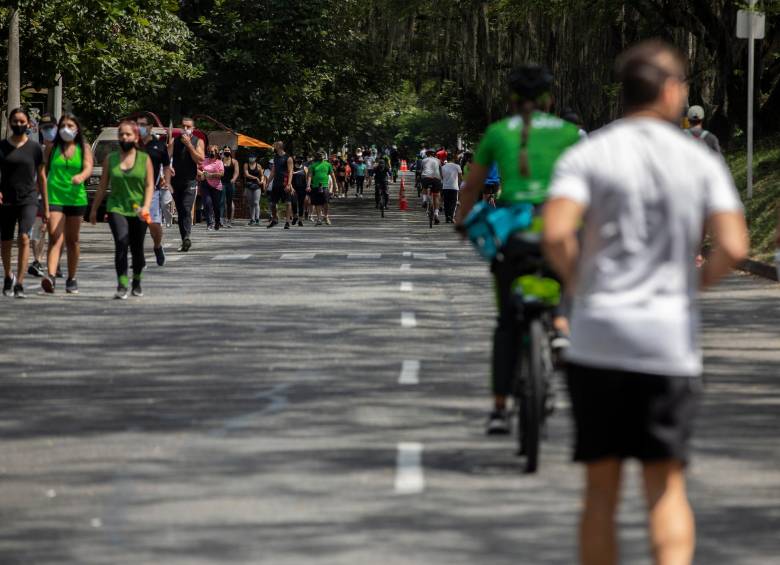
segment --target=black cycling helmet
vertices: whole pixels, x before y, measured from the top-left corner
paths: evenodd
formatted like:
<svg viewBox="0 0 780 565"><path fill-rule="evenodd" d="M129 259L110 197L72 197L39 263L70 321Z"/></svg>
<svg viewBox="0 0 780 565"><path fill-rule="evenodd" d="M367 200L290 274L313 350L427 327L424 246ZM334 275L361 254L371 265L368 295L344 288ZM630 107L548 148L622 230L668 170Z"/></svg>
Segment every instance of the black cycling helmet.
<svg viewBox="0 0 780 565"><path fill-rule="evenodd" d="M549 93L551 89L553 81L553 77L550 71L546 67L539 65L528 64L520 67L511 72L508 79L509 86L513 94L522 100L535 100L545 94Z"/></svg>

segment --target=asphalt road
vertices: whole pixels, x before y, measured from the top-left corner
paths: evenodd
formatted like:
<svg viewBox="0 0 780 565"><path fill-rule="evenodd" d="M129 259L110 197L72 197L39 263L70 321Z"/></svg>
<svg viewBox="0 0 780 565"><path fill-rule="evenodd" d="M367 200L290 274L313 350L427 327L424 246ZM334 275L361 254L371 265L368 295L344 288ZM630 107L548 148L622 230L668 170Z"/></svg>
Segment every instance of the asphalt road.
<svg viewBox="0 0 780 565"><path fill-rule="evenodd" d="M510 439L488 439L482 435L488 393L487 374L493 313L487 267L443 224L431 230L414 199L410 212L400 212L394 197L388 218L381 220L370 199L335 202L332 226L269 230L244 226L209 234L199 225L188 255L169 250L169 265L146 271L144 298L115 302L111 236L106 225L84 227L80 296L37 296L30 278L27 301L4 299L0 316L4 329L0 354L0 564L432 564L573 564L581 470L569 462L570 426L564 394L551 424L538 476L523 476ZM775 564L780 554L780 385L778 381L780 286L738 274L705 297L706 398L698 426L689 486L698 522L698 564ZM620 519L623 563L648 564L643 508L633 465L627 477ZM173 245L176 229L166 232Z"/></svg>

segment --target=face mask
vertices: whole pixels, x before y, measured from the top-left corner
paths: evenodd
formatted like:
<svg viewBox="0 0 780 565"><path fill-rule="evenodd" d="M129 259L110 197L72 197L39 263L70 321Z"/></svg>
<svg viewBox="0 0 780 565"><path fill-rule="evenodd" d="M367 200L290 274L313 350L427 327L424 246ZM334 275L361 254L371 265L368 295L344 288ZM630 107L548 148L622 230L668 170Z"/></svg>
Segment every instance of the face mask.
<svg viewBox="0 0 780 565"><path fill-rule="evenodd" d="M148 136L149 130L147 126L139 126L139 132L141 137L144 138Z"/></svg>
<svg viewBox="0 0 780 565"><path fill-rule="evenodd" d="M131 141L121 141L120 140L119 145L124 152L128 152L131 149L135 147L135 142Z"/></svg>
<svg viewBox="0 0 780 565"><path fill-rule="evenodd" d="M72 128L65 127L61 129L60 128L59 133L60 137L66 142L70 142L74 140L78 132L77 130Z"/></svg>
<svg viewBox="0 0 780 565"><path fill-rule="evenodd" d="M215 151L213 151L209 153L211 158L216 158L218 155L219 154Z"/></svg>
<svg viewBox="0 0 780 565"><path fill-rule="evenodd" d="M57 127L50 127L42 130L42 135L44 140L50 142L54 141L57 135Z"/></svg>
<svg viewBox="0 0 780 565"><path fill-rule="evenodd" d="M187 135L191 136L193 132L193 129L191 128L184 128L184 133Z"/></svg>
<svg viewBox="0 0 780 565"><path fill-rule="evenodd" d="M28 126L26 125L11 125L11 129L14 135L19 136L23 135L27 132Z"/></svg>

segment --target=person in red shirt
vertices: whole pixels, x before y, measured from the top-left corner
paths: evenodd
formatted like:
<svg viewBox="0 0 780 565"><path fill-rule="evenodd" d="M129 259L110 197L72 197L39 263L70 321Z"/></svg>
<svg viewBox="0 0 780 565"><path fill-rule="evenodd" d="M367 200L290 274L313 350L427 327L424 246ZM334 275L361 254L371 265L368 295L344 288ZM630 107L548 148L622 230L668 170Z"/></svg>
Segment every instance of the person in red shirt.
<svg viewBox="0 0 780 565"><path fill-rule="evenodd" d="M448 154L445 148L441 147L439 150L436 154L436 156L439 160L442 165L443 166L448 157Z"/></svg>

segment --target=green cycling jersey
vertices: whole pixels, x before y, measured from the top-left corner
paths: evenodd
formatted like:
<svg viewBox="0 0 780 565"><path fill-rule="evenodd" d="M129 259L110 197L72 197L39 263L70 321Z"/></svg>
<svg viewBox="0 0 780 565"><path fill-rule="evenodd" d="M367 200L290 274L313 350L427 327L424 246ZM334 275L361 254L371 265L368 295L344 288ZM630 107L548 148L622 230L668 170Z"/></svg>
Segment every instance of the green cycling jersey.
<svg viewBox="0 0 780 565"><path fill-rule="evenodd" d="M579 132L577 127L555 116L541 112L535 112L532 116L531 127L528 135L527 148L529 168L527 176L523 175L520 169L521 135L523 128L523 118L519 116L510 116L489 126L475 154L475 163L490 169L493 163L497 164L501 178L501 191L498 201L508 204L528 203L541 204L546 198L555 162L565 150L580 140Z"/></svg>

